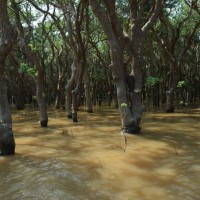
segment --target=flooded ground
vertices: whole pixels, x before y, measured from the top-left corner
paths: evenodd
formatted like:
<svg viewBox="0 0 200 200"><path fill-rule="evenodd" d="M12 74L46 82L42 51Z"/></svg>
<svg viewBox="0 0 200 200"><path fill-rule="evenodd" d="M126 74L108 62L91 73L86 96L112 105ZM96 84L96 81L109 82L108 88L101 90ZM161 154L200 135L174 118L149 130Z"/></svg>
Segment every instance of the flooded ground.
<svg viewBox="0 0 200 200"><path fill-rule="evenodd" d="M180 113L168 114L159 112L155 113L144 113L142 124L142 135L126 135L127 139L127 144L123 135L120 134L120 121L118 111L107 107L96 108L93 114L88 114L82 110L79 113L79 123L75 124L69 120L65 118L65 112L52 109L49 110L49 128L40 128L37 122L39 118L39 112L31 109L20 111L13 110L13 124L16 143L16 155L8 157L0 157L0 200L17 200L21 199L30 200L128 200L200 200L200 108L191 110L187 113Z"/></svg>

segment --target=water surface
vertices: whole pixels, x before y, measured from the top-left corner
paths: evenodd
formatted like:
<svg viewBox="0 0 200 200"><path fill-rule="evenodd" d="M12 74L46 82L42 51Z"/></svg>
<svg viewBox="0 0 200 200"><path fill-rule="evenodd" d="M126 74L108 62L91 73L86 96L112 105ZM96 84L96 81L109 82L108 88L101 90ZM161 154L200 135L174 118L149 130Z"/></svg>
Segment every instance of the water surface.
<svg viewBox="0 0 200 200"><path fill-rule="evenodd" d="M16 143L16 155L8 157L0 157L0 200L17 200L21 199L30 200L94 200L130 200L134 199L143 200L153 200L157 199L168 200L200 200L200 134L199 130L200 126L200 109L194 109L187 113L179 113L169 114L158 112L144 113L142 124L142 135L126 135L127 143L125 143L124 135L120 134L120 118L117 110L106 107L97 108L94 113L90 114L86 113L82 107L79 113L79 123L76 124L65 118L65 111L56 111L52 108L49 109L49 128L40 128L38 123L39 115L38 111L31 109L20 111L13 110L13 126Z"/></svg>

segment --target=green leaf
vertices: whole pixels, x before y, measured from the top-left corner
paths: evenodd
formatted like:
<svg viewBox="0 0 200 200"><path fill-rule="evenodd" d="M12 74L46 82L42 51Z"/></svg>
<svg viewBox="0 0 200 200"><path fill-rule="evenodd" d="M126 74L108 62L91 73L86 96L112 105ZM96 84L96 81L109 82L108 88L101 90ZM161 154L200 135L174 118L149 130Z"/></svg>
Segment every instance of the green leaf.
<svg viewBox="0 0 200 200"><path fill-rule="evenodd" d="M126 107L128 105L125 103L121 103L121 107Z"/></svg>
<svg viewBox="0 0 200 200"><path fill-rule="evenodd" d="M186 81L179 81L177 85L178 88L181 88L187 85Z"/></svg>
<svg viewBox="0 0 200 200"><path fill-rule="evenodd" d="M29 75L35 76L35 72L36 73L35 69L31 67L26 63L21 63L19 69L18 68L19 73L24 73L31 74Z"/></svg>
<svg viewBox="0 0 200 200"><path fill-rule="evenodd" d="M146 81L146 85L149 86L153 86L159 82L159 78L158 77L154 77L151 76L147 77Z"/></svg>

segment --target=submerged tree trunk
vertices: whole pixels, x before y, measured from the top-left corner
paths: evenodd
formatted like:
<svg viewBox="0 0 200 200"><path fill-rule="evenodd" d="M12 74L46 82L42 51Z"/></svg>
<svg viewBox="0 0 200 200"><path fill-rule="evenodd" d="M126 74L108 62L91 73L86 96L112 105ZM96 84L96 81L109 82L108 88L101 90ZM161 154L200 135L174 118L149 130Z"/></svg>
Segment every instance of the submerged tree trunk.
<svg viewBox="0 0 200 200"><path fill-rule="evenodd" d="M25 104L25 100L24 87L22 76L20 75L18 71L19 67L20 67L18 62L14 55L11 53L10 52L9 58L13 66L12 75L12 83L11 85L14 97L15 103L16 108L19 110L23 109Z"/></svg>
<svg viewBox="0 0 200 200"><path fill-rule="evenodd" d="M153 85L152 88L152 98L153 106L158 107L159 107L160 103L160 90L159 83L157 83Z"/></svg>
<svg viewBox="0 0 200 200"><path fill-rule="evenodd" d="M78 109L78 95L80 91L82 83L83 77L84 72L86 64L85 45L81 34L81 30L83 23L83 17L85 14L85 12L87 5L86 1L80 1L78 5L77 13L75 15L73 1L70 1L68 16L68 25L69 41L73 51L74 57L74 61L72 65L72 72L71 77L66 87L66 106L67 114L68 118L72 118L74 122L78 122L78 117L77 113ZM74 28L73 23L71 20L73 18L70 16L73 16L75 20L76 19L74 24L75 26Z"/></svg>
<svg viewBox="0 0 200 200"><path fill-rule="evenodd" d="M36 81L36 97L37 99L40 112L40 121L41 127L47 127L48 125L48 119L47 108L45 99L44 86L44 72L43 68L40 63L39 60L39 59L36 54L28 45L28 44L23 41L23 38L22 41L22 45L29 60L30 61L34 63L36 70L37 68Z"/></svg>
<svg viewBox="0 0 200 200"><path fill-rule="evenodd" d="M132 74L134 77L134 86L132 94L130 100L131 98L131 111L133 116L134 122L132 129L133 132L139 133L141 128L140 125L143 111L142 108L142 70L143 52L143 38L140 38L143 36L138 36L138 40L141 41L132 46L136 48L133 48L133 69Z"/></svg>
<svg viewBox="0 0 200 200"><path fill-rule="evenodd" d="M77 81L76 82L76 86L74 90L72 92L72 116L73 122L78 122L78 113L77 115L78 107L78 95L81 89L82 82L83 78L84 71L85 69L86 61L85 56L84 58L81 54L81 60L78 60L77 65L78 65L78 69L80 69L78 75Z"/></svg>
<svg viewBox="0 0 200 200"><path fill-rule="evenodd" d="M73 122L78 122L78 117L77 113L78 109L78 90L76 89L75 88L72 92L72 116Z"/></svg>
<svg viewBox="0 0 200 200"><path fill-rule="evenodd" d="M63 108L65 108L64 103L64 91L63 93L64 89L64 79L66 72L68 68L67 62L65 60L64 63L62 58L64 54L63 53L63 48L61 48L60 52L59 50L58 59L58 63L59 65L57 67L58 74L57 83L56 83L57 85L55 89L56 95L55 107L56 109L60 109L62 105ZM67 57L64 58L67 59Z"/></svg>
<svg viewBox="0 0 200 200"><path fill-rule="evenodd" d="M15 153L15 142L12 129L12 121L10 107L8 102L7 93L7 87L5 75L5 64L7 57L11 51L14 44L16 40L17 34L11 25L9 21L9 17L7 11L7 0L1 0L0 3L0 56L0 110L1 114L0 116L1 120L0 125L0 155L2 156L7 155L11 155Z"/></svg>
<svg viewBox="0 0 200 200"><path fill-rule="evenodd" d="M123 60L123 54L119 47L116 43L112 44L111 45L111 54L113 65L111 68L113 74L113 78L114 82L116 85L117 93L117 97L119 108L121 114L122 124L122 129L124 132L131 133L135 133L137 132L133 130L135 122L133 116L129 107L128 97L127 96L126 83L124 67Z"/></svg>
<svg viewBox="0 0 200 200"><path fill-rule="evenodd" d="M166 113L173 113L175 108L174 105L174 93L178 84L178 82L180 78L180 74L179 70L177 71L175 71L173 76L172 78L172 82L169 86L169 90L166 93ZM179 67L177 66L173 67L176 69Z"/></svg>
<svg viewBox="0 0 200 200"><path fill-rule="evenodd" d="M19 33L20 44L24 53L29 61L37 71L36 80L36 95L40 112L41 118L40 116L40 121L41 127L47 127L48 123L48 119L47 108L45 100L44 87L44 71L43 67L44 67L41 63L40 57L37 54L29 45L28 41L26 41L26 38L24 34L24 28L21 21L19 12L20 12L19 8L17 4L14 0L11 1L13 9L15 12L16 20L19 31L20 35Z"/></svg>
<svg viewBox="0 0 200 200"><path fill-rule="evenodd" d="M40 121L41 127L47 127L48 123L48 119L47 108L45 98L45 96L43 92L44 90L44 82L43 77L44 79L43 73L40 71L38 71L38 74L36 76L36 95L37 99L40 112L41 116L40 117Z"/></svg>
<svg viewBox="0 0 200 200"><path fill-rule="evenodd" d="M15 80L13 80L13 90L14 88L13 92L15 101L15 105L18 110L22 110L24 108L25 102L25 98L24 93L23 86L22 82L19 77L17 78L14 77Z"/></svg>
<svg viewBox="0 0 200 200"><path fill-rule="evenodd" d="M128 47L132 53L133 58L133 68L132 66L133 73L135 80L134 87L134 91L132 94L131 102L132 112L134 120L133 130L136 132L140 132L140 125L143 111L142 104L142 69L144 61L143 59L144 55L144 44L145 38L150 29L153 27L157 20L161 9L162 0L155 0L151 6L151 13L147 19L146 23L142 26L141 27L140 20L142 21L143 16L138 14L138 12L143 11L145 3L141 1L132 0L130 3L130 9L131 13L130 17L131 29L131 37L127 38ZM141 8L137 8L140 7L141 5Z"/></svg>
<svg viewBox="0 0 200 200"><path fill-rule="evenodd" d="M56 109L60 109L61 107L62 101L61 103L62 99L62 92L64 88L64 81L63 80L64 74L60 75L59 76L59 77L56 90L56 96L55 107Z"/></svg>
<svg viewBox="0 0 200 200"><path fill-rule="evenodd" d="M112 61L111 68L114 84L115 83L117 91L117 97L118 101L119 109L121 116L122 130L126 132L131 132L129 131L134 124L134 120L130 109L129 108L129 104L127 96L126 87L125 73L124 68L123 45L123 35L122 28L119 22L114 10L115 5L114 7L115 2L114 1L110 1L108 2L104 1L104 2L109 10L110 8L109 17L107 14L104 10L100 3L96 1L90 0L90 4L92 8L94 14L98 19L104 31L108 38L110 46L111 52L111 57Z"/></svg>
<svg viewBox="0 0 200 200"><path fill-rule="evenodd" d="M10 155L15 153L15 143L12 128L12 121L10 107L7 98L7 88L6 81L4 75L0 69L0 107L1 114L0 131L0 155ZM0 65L0 68L2 67L1 63Z"/></svg>
<svg viewBox="0 0 200 200"><path fill-rule="evenodd" d="M56 94L55 107L56 109L60 109L61 105L61 92L60 88L57 88Z"/></svg>
<svg viewBox="0 0 200 200"><path fill-rule="evenodd" d="M152 8L150 14L146 23L142 27L140 22L144 9L144 1L131 0L129 5L130 7L130 17L131 37L123 31L123 28L117 15L116 6L116 0L110 0L108 1L104 0L100 2L96 0L90 0L90 5L92 8L94 14L98 19L108 39L110 46L111 52L112 66L111 70L112 70L113 79L116 85L118 102L122 120L122 131L129 133L140 133L140 124L142 113L142 100L141 102L142 94L142 75L143 53L143 46L145 37L148 31L150 30L157 20L161 5L162 0L157 0L153 2ZM129 60L133 60L132 66L132 70L133 74L131 76L135 75L135 83L131 82L129 86L130 91L130 95L131 109L129 107L129 102L127 96L126 79L124 65L124 53L125 45L127 45L130 56ZM132 84L136 85L134 88ZM140 13L142 15L137 15Z"/></svg>
<svg viewBox="0 0 200 200"><path fill-rule="evenodd" d="M76 61L75 59L71 66L71 75L70 79L69 79L65 89L66 89L65 105L67 114L67 118L72 118L72 92L75 82L75 80L77 76L77 66Z"/></svg>
<svg viewBox="0 0 200 200"><path fill-rule="evenodd" d="M93 111L92 104L92 100L90 92L90 85L88 75L87 68L84 73L84 78L83 76L84 82L85 97L86 101L86 108L88 113L92 113Z"/></svg>

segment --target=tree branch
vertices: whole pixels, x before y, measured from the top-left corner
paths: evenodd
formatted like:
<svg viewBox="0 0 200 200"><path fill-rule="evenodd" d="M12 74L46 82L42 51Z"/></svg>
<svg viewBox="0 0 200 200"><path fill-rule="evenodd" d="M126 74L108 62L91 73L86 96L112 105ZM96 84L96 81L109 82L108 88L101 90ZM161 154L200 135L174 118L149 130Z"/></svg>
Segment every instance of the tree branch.
<svg viewBox="0 0 200 200"><path fill-rule="evenodd" d="M162 0L156 0L155 5L154 11L153 11L151 16L144 26L143 26L141 30L142 30L143 34L145 34L153 27L156 22L158 17L159 17L159 12L160 14L162 4Z"/></svg>

